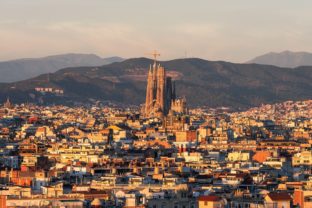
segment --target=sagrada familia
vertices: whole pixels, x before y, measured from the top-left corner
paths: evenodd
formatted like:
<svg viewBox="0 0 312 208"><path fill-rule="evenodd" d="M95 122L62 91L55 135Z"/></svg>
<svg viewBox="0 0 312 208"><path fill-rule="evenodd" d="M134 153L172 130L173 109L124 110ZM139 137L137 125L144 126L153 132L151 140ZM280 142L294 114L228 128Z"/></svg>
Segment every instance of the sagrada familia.
<svg viewBox="0 0 312 208"><path fill-rule="evenodd" d="M155 57L153 66L150 66L147 78L146 99L145 104L142 109L144 117L148 118L153 117L157 117L161 118L167 115L171 112L181 113L185 113L186 109L186 103L185 99L177 99L176 96L175 82L173 81L171 77L167 77L165 68L156 63L156 54L153 54Z"/></svg>

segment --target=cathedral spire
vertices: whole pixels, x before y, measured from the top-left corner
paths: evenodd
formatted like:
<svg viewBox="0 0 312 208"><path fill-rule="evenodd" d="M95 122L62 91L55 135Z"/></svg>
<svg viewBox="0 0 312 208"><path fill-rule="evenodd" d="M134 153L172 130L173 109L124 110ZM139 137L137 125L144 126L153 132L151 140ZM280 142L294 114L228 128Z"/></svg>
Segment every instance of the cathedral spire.
<svg viewBox="0 0 312 208"><path fill-rule="evenodd" d="M11 108L12 106L12 104L9 98L8 97L5 103L4 102L4 107L7 108Z"/></svg>
<svg viewBox="0 0 312 208"><path fill-rule="evenodd" d="M160 54L156 51L149 55L153 55L154 59L154 63L149 66L147 81L145 106L142 110L146 118L155 117L163 118L163 116L167 116L170 110L174 110L176 112L184 112L183 108L184 104L182 106L180 99L176 99L176 90L175 83L171 77L167 77L165 68L158 63L156 59Z"/></svg>
<svg viewBox="0 0 312 208"><path fill-rule="evenodd" d="M154 86L152 85L154 85L153 80L153 75L151 65L150 68L148 72L147 80L146 97L145 108L145 112L146 116L150 116L148 115L152 106L153 102L153 98L154 90L153 91Z"/></svg>
<svg viewBox="0 0 312 208"><path fill-rule="evenodd" d="M172 100L175 100L176 98L176 88L175 81L172 81Z"/></svg>

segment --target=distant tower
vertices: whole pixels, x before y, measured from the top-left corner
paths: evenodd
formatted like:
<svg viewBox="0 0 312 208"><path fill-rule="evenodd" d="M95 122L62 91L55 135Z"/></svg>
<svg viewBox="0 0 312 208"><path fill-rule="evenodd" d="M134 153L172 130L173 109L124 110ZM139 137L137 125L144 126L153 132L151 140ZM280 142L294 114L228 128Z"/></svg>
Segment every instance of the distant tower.
<svg viewBox="0 0 312 208"><path fill-rule="evenodd" d="M165 114L169 114L168 113L171 108L171 101L173 98L172 90L173 86L172 85L172 81L171 77L167 77L166 80L166 91L165 106Z"/></svg>
<svg viewBox="0 0 312 208"><path fill-rule="evenodd" d="M176 98L176 88L175 81L173 81L172 86L172 99L175 100Z"/></svg>
<svg viewBox="0 0 312 208"><path fill-rule="evenodd" d="M166 82L165 84L166 76L165 69L159 65L158 67L157 76L157 90L156 99L158 110L164 114L165 112L165 88Z"/></svg>
<svg viewBox="0 0 312 208"><path fill-rule="evenodd" d="M150 112L150 110L152 107L154 100L153 101L154 93L154 88L153 75L151 66L148 73L147 84L146 93L145 112Z"/></svg>
<svg viewBox="0 0 312 208"><path fill-rule="evenodd" d="M146 97L145 102L144 108L142 108L143 113L146 118L155 117L162 117L167 115L172 108L172 110L176 109L180 113L184 112L183 108L185 107L185 102L181 100L176 100L176 96L175 85L171 78L166 76L166 71L164 67L160 66L160 64L157 65L156 57L160 55L155 50L153 54L154 60L153 66L150 66L147 77Z"/></svg>
<svg viewBox="0 0 312 208"><path fill-rule="evenodd" d="M7 99L3 106L6 108L12 108L12 103L11 103L9 98L7 98Z"/></svg>

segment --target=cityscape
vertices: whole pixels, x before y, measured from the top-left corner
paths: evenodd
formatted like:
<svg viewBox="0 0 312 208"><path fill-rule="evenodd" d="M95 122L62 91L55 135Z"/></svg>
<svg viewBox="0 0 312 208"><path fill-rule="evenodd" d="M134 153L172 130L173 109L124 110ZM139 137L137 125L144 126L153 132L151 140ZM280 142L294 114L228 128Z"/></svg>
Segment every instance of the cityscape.
<svg viewBox="0 0 312 208"><path fill-rule="evenodd" d="M0 39L3 43L3 50L0 54L0 208L233 208L312 208L312 56L310 44L311 24L311 14L309 10L310 2L300 5L288 0L278 0L268 7L268 1L250 3L240 0L226 4L210 0L193 3L182 0L151 2L136 0L124 2L69 0L63 2L49 0L38 2L31 0L27 3L16 0L4 0L0 5ZM283 52L268 52L250 60L250 55L269 50Z"/></svg>
<svg viewBox="0 0 312 208"><path fill-rule="evenodd" d="M119 108L115 106L106 106L99 103L91 105L70 107L61 105L12 104L9 99L2 105L0 113L1 151L1 207L148 207L152 208L163 207L189 208L202 207L311 207L312 203L312 154L311 150L312 138L312 100L300 101L290 101L257 107L241 112L229 112L225 109L186 108L186 100L177 98L174 85L166 74L166 70L154 61L150 67L147 79L146 94L146 103L139 108Z"/></svg>

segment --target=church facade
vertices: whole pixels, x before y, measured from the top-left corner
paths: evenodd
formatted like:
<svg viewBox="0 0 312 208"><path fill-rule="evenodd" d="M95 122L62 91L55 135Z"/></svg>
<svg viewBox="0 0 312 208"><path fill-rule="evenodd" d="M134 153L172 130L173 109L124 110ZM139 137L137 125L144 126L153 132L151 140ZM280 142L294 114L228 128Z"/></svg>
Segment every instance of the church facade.
<svg viewBox="0 0 312 208"><path fill-rule="evenodd" d="M186 107L185 99L177 99L176 96L175 82L173 81L171 77L167 77L165 68L158 64L157 64L155 59L153 66L152 64L149 69L147 78L146 97L145 104L142 109L143 111L144 117L148 118L153 117L157 117L161 118L167 115L169 111L173 111L179 113L184 113Z"/></svg>

